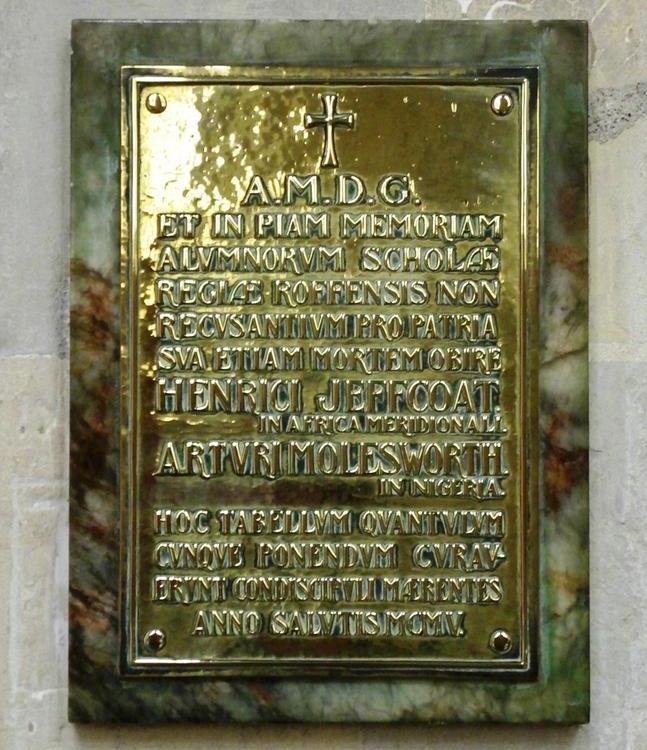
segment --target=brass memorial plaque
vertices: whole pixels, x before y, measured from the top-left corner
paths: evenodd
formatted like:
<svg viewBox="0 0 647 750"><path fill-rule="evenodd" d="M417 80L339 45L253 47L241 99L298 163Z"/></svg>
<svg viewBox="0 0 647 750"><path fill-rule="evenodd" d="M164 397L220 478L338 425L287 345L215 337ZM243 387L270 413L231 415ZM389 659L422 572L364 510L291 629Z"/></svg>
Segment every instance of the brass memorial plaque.
<svg viewBox="0 0 647 750"><path fill-rule="evenodd" d="M537 562L537 257L537 78L535 68L461 70L173 67L122 67L122 508L122 668L126 673L299 675L303 674L458 673L529 676L536 670Z"/></svg>

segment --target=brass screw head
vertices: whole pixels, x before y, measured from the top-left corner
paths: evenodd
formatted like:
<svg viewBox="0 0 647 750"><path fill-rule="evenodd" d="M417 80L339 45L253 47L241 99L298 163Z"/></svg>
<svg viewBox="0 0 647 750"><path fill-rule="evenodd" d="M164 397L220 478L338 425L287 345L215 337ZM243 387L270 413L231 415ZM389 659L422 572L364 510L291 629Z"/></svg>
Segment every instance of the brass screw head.
<svg viewBox="0 0 647 750"><path fill-rule="evenodd" d="M147 96L146 101L146 106L149 111L156 114L163 112L166 108L167 104L166 98L162 94L156 93L152 93Z"/></svg>
<svg viewBox="0 0 647 750"><path fill-rule="evenodd" d="M509 634L504 629L496 629L490 634L489 645L491 650L498 654L504 654L510 651L512 647L512 640Z"/></svg>
<svg viewBox="0 0 647 750"><path fill-rule="evenodd" d="M145 644L150 651L160 651L166 646L166 635L163 630L155 628L147 632L144 638Z"/></svg>
<svg viewBox="0 0 647 750"><path fill-rule="evenodd" d="M511 111L514 105L514 101L511 95L505 91L497 94L491 99L490 105L493 112L499 116L505 116Z"/></svg>

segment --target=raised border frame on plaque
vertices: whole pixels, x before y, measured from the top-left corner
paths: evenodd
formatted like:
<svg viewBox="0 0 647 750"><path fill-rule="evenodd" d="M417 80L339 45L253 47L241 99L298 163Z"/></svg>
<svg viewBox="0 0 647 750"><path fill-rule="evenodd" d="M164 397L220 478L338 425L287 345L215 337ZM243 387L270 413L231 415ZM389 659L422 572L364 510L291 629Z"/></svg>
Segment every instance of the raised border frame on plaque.
<svg viewBox="0 0 647 750"><path fill-rule="evenodd" d="M73 33L72 253L71 448L71 558L70 716L75 721L213 721L217 720L378 721L585 721L588 713L587 314L586 155L586 25L581 23L425 23L295 22L291 24L240 22L139 23L76 22ZM537 503L532 499L527 533L529 642L533 641L535 604L538 608L537 660L523 659L523 682L505 680L479 670L456 680L447 661L426 672L423 658L394 666L369 661L357 669L330 661L322 665L328 679L296 678L291 670L238 664L226 681L200 667L182 675L163 672L138 680L122 664L129 609L120 597L119 548L128 553L130 537L118 530L128 528L130 502L127 465L120 458L120 433L129 447L128 413L119 413L119 350L128 359L128 330L119 314L120 154L128 187L128 126L123 124L126 141L120 148L120 75L137 85L138 75L167 75L214 65L282 65L306 77L318 66L335 66L338 75L384 76L386 70L477 79L479 75L508 83L515 74L537 86L538 134L529 158L531 204L538 207L539 243L539 284L530 265L530 297L538 290L539 320L529 312L528 356L537 360L539 405L538 428L530 421L528 474L539 478ZM299 664L299 674L314 673L311 665ZM534 389L531 379L529 412L533 415ZM120 486L124 504L120 515Z"/></svg>

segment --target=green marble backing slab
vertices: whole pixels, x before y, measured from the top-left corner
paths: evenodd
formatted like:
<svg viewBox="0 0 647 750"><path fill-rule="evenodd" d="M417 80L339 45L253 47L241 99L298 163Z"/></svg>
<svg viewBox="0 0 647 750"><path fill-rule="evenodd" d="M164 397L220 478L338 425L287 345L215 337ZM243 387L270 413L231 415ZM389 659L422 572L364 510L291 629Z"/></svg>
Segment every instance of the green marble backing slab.
<svg viewBox="0 0 647 750"><path fill-rule="evenodd" d="M180 22L120 23L79 21L73 25L72 90L72 152L70 542L70 720L79 722L264 721L345 722L543 722L578 723L587 721L589 701L588 619L587 230L587 26L575 22ZM318 65L452 68L465 69L537 67L539 80L540 372L539 660L536 678L528 680L377 677L360 679L165 677L128 678L120 676L119 539L119 434L120 71L123 65Z"/></svg>

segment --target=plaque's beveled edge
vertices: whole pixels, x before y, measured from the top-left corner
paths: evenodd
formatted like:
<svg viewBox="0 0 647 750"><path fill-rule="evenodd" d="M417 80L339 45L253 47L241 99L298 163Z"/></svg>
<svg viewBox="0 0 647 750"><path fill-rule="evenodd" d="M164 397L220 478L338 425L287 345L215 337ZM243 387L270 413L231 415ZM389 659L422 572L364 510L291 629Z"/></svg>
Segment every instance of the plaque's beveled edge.
<svg viewBox="0 0 647 750"><path fill-rule="evenodd" d="M177 45L177 23L75 22L73 26L71 403L70 718L75 721L486 721L582 723L588 720L588 538L586 409L587 391L586 81L587 25L581 22L434 22L416 23L312 22L276 23L236 22L192 22L183 24L183 42ZM118 327L118 77L121 64L241 62L302 64L327 62L332 57L345 64L450 65L506 64L539 66L541 81L541 215L543 234L541 261L541 403L542 467L540 576L542 580L540 680L533 686L464 681L402 680L353 681L239 680L235 692L228 681L154 681L132 684L120 680L116 671L118 621L115 535L118 422L115 403ZM568 297L559 311L552 302L557 288ZM174 45L164 42L172 33Z"/></svg>

